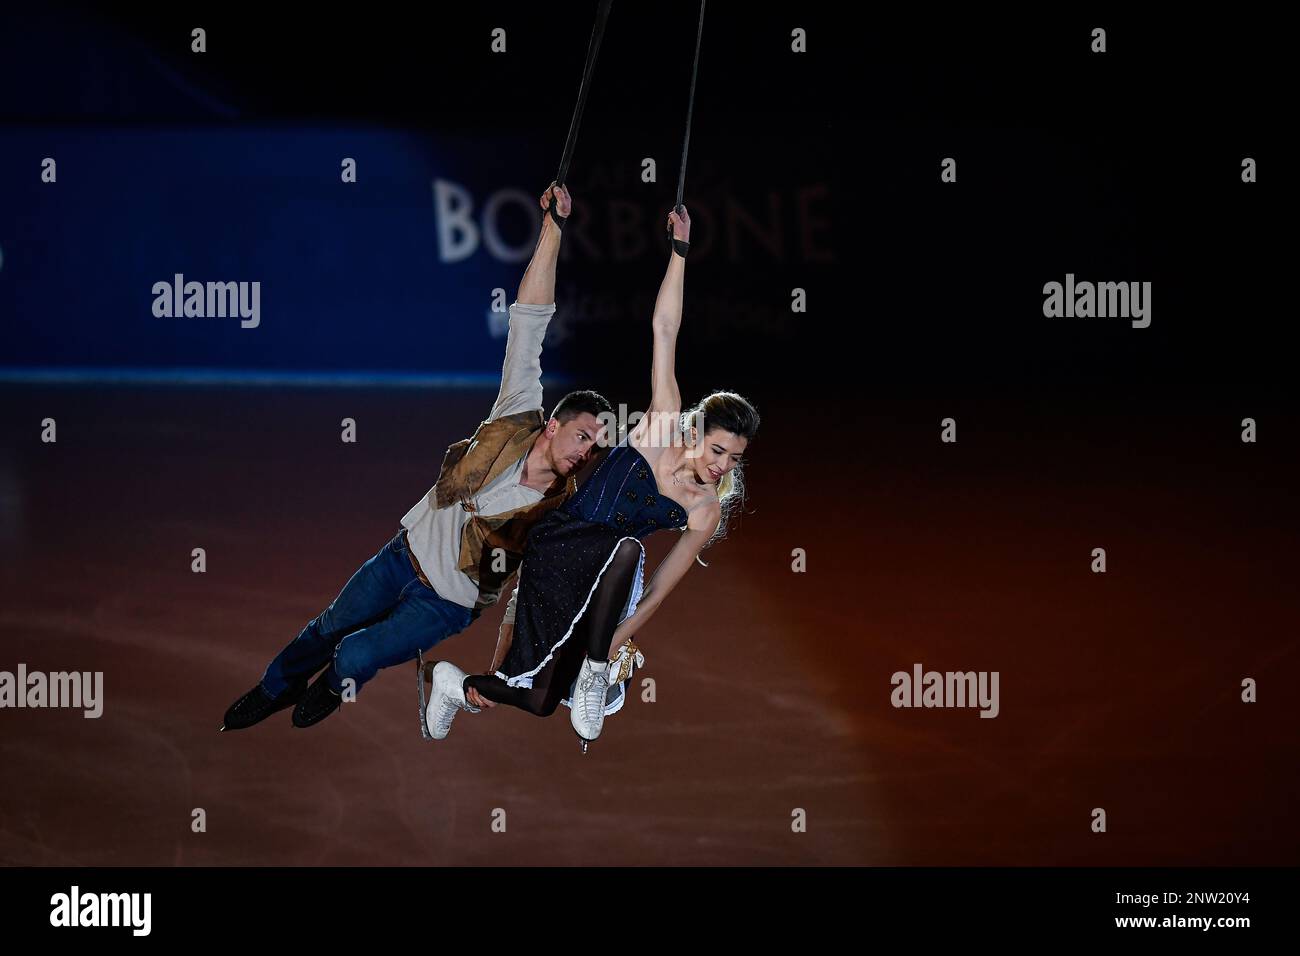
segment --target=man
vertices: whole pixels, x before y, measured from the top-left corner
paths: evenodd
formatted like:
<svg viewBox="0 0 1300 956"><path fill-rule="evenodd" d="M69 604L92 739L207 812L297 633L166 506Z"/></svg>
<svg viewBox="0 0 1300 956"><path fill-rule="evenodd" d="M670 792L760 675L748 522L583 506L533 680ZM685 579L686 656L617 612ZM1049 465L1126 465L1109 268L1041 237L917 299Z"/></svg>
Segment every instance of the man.
<svg viewBox="0 0 1300 956"><path fill-rule="evenodd" d="M436 484L401 518L402 530L352 576L336 599L274 658L258 684L236 701L226 713L222 730L244 729L291 705L296 727L313 726L339 707L346 680L357 690L382 668L402 664L463 629L496 601L519 566L529 528L576 491L575 475L602 437L600 417L612 414L609 402L594 391L578 391L563 397L548 419L543 413L540 356L544 336L554 309L555 274L562 227L572 207L567 188L553 183L539 199L545 214L538 242L510 309L509 329L500 390L490 414L471 437L448 447Z"/></svg>

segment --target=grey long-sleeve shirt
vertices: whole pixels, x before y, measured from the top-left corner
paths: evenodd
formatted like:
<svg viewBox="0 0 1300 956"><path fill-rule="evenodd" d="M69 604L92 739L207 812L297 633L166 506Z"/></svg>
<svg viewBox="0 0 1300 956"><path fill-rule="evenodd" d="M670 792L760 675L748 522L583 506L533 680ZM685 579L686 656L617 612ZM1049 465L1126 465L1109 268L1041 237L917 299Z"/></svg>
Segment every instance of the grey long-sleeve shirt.
<svg viewBox="0 0 1300 956"><path fill-rule="evenodd" d="M403 517L401 523L407 530L410 548L438 595L471 609L478 598L478 586L458 567L462 531L472 515L457 504L437 510L431 506L427 492ZM500 390L487 420L519 412L543 407L540 356L546 330L555 310L555 305L515 304L509 306L509 327ZM541 501L543 493L520 484L525 458L520 459L475 495L480 514L497 514Z"/></svg>

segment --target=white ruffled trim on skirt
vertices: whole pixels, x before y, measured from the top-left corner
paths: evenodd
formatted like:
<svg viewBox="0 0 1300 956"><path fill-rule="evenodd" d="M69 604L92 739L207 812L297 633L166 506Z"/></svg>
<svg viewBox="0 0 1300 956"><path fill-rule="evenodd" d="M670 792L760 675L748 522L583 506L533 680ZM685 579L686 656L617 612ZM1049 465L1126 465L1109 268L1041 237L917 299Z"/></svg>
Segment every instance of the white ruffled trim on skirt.
<svg viewBox="0 0 1300 956"><path fill-rule="evenodd" d="M643 572L645 557L644 544L635 536L625 536L618 539L592 585L582 606L571 622L565 633L550 649L543 661L526 673L510 677L498 670L495 675L513 687L532 688L533 677L554 657L556 650L564 644L585 612L600 581L623 541L631 540L637 543L640 553L630 595L618 622L621 623L634 613L643 593ZM612 701L607 697L605 709L605 717L615 713L622 707L626 696L626 685L631 682L629 678L610 690L618 692ZM572 707L572 684L568 696L560 703Z"/></svg>

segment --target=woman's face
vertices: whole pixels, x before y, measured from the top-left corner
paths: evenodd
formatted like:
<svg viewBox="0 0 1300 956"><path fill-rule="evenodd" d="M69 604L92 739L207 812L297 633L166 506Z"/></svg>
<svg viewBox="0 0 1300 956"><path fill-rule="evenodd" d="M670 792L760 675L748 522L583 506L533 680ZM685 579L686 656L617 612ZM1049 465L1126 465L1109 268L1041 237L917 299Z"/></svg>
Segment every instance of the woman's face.
<svg viewBox="0 0 1300 956"><path fill-rule="evenodd" d="M696 430L692 428L692 434L696 439L696 444L693 450L695 456L692 460L696 476L701 481L715 485L739 463L745 459L743 455L748 443L748 439L719 428L707 430L701 440Z"/></svg>

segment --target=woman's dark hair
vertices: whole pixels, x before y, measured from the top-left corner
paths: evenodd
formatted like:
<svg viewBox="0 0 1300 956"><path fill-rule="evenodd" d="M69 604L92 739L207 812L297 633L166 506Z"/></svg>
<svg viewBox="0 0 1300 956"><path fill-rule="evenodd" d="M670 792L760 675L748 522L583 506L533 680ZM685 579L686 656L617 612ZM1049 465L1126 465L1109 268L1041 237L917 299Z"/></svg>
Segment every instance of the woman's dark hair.
<svg viewBox="0 0 1300 956"><path fill-rule="evenodd" d="M722 429L750 441L755 437L760 423L760 415L750 402L736 392L715 391L704 398L693 408L685 413L687 427L693 426L700 427L701 421L705 432L717 429Z"/></svg>

